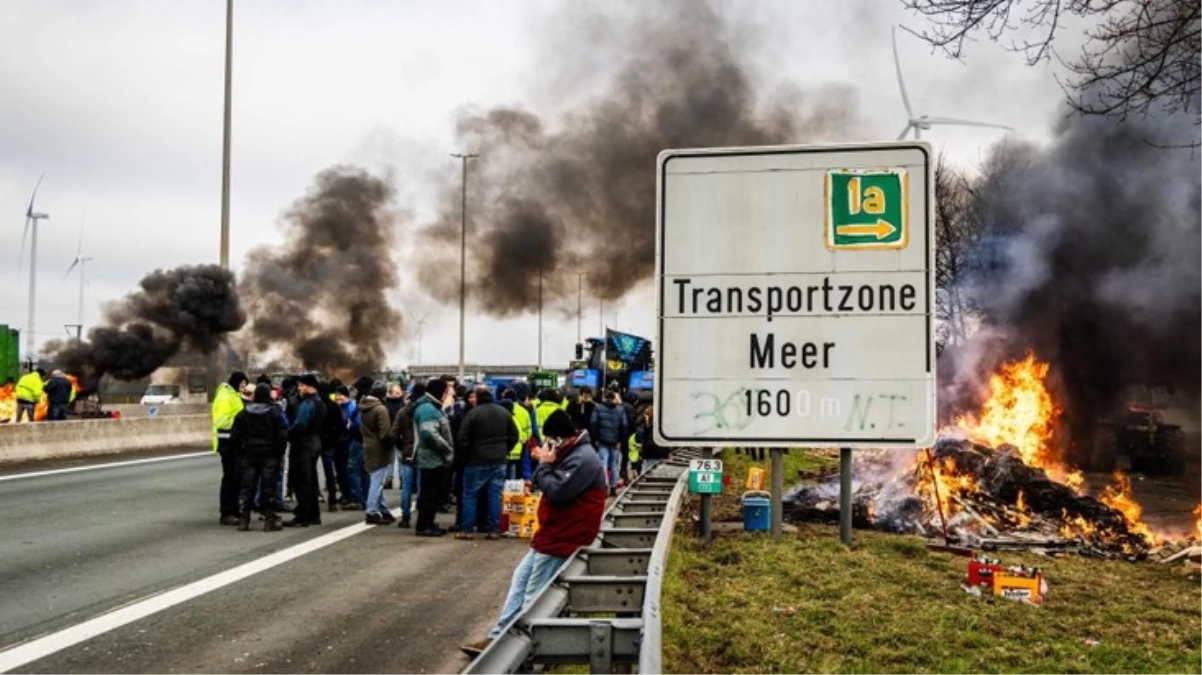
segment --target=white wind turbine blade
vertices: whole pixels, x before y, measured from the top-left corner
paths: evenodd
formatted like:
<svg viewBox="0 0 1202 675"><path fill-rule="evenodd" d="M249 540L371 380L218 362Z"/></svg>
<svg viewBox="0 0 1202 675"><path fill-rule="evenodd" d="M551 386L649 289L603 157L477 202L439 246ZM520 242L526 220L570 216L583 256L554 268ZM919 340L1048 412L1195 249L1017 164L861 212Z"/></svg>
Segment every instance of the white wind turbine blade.
<svg viewBox="0 0 1202 675"><path fill-rule="evenodd" d="M898 54L896 36L896 25L892 29L892 43L896 74L900 92L907 115L908 119L913 119L914 115L904 82Z"/></svg>
<svg viewBox="0 0 1202 675"><path fill-rule="evenodd" d="M74 269L81 264L81 259L78 255L71 264L65 273L63 278L64 282L69 276ZM82 267L81 269L81 275L82 273Z"/></svg>
<svg viewBox="0 0 1202 675"><path fill-rule="evenodd" d="M1003 129L1013 131L1013 128L1005 125L954 118L940 117L925 117L921 119L925 124L940 125L946 125L971 126Z"/></svg>
<svg viewBox="0 0 1202 675"><path fill-rule="evenodd" d="M913 126L913 122L908 122L899 135L898 134L897 140L904 140L908 135L910 131Z"/></svg>
<svg viewBox="0 0 1202 675"><path fill-rule="evenodd" d="M18 286L21 282L21 276L23 269L23 260L26 243L29 233L33 212L33 206L35 202L37 192L44 177L44 172L40 176L31 195L27 208L25 225L19 257L18 264Z"/></svg>

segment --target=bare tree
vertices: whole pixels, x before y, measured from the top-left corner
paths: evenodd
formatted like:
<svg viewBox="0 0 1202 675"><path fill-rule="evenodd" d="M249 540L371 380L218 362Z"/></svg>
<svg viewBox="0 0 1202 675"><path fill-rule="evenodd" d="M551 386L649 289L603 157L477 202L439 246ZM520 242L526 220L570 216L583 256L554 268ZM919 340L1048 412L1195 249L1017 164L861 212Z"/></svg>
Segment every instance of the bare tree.
<svg viewBox="0 0 1202 675"><path fill-rule="evenodd" d="M1124 118L1160 110L1192 113L1198 122L1202 45L1199 1L1195 0L902 0L904 5L928 18L933 25L917 35L955 58L960 58L971 35L981 31L997 43L1016 31L1033 35L1008 41L1007 48L1023 53L1030 65L1049 59L1055 52L1054 43L1067 18L1073 16L1083 19L1091 26L1084 31L1085 43L1075 60L1060 59L1073 77L1062 85L1071 106L1080 113Z"/></svg>
<svg viewBox="0 0 1202 675"><path fill-rule="evenodd" d="M936 317L939 322L937 341L941 346L962 343L967 337L967 318L972 310L962 288L966 280L970 257L981 232L980 221L975 217L974 200L968 180L951 167L942 155L938 158L935 170L935 225L938 244L935 257L936 305Z"/></svg>

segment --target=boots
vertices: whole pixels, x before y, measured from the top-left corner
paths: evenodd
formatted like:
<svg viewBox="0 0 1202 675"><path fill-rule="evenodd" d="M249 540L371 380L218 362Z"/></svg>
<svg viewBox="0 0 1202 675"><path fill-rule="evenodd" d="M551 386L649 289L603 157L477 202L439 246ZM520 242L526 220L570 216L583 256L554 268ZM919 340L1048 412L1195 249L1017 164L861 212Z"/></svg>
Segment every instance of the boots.
<svg viewBox="0 0 1202 675"><path fill-rule="evenodd" d="M276 513L268 511L265 515L264 532L268 532L279 531L283 529L281 518Z"/></svg>
<svg viewBox="0 0 1202 675"><path fill-rule="evenodd" d="M251 512L248 510L243 510L238 518L237 531L248 531L251 517Z"/></svg>

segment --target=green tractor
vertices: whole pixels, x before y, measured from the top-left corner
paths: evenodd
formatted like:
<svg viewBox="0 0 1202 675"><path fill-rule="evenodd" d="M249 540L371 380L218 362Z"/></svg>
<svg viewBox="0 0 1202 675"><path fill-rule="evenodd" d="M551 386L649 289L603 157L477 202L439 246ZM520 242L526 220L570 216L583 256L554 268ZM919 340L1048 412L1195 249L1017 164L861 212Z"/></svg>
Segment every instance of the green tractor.
<svg viewBox="0 0 1202 675"><path fill-rule="evenodd" d="M1130 404L1124 409L1119 417L1119 422L1104 425L1097 458L1113 459L1122 456L1128 457L1132 471L1149 475L1179 474L1184 464L1184 435L1180 426L1165 423L1161 407ZM1103 461L1095 461L1094 470L1107 470L1112 467L1102 465Z"/></svg>

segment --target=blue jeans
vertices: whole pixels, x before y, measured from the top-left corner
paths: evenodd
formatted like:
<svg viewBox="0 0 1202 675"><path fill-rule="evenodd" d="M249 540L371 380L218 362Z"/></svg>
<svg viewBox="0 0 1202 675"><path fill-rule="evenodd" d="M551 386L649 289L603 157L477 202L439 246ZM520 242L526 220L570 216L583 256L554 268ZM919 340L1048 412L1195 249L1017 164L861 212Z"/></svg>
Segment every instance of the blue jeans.
<svg viewBox="0 0 1202 675"><path fill-rule="evenodd" d="M416 491L419 473L413 464L407 464L402 462L400 465L400 476L398 482L400 483L402 519L410 519L413 497Z"/></svg>
<svg viewBox="0 0 1202 675"><path fill-rule="evenodd" d="M392 463L391 462L369 474L370 485L365 508L367 514L382 514L390 511L383 493L383 484L392 475Z"/></svg>
<svg viewBox="0 0 1202 675"><path fill-rule="evenodd" d="M513 574L508 596L498 621L488 635L489 640L498 638L527 605L549 584L568 558L543 554L531 549L518 565Z"/></svg>
<svg viewBox="0 0 1202 675"><path fill-rule="evenodd" d="M350 493L349 497L350 501L360 504L366 504L365 496L366 488L366 472L364 468L364 455L361 441L352 441L349 448L347 469L349 481Z"/></svg>
<svg viewBox="0 0 1202 675"><path fill-rule="evenodd" d="M608 484L611 489L616 487L619 475L620 460L619 449L616 447L602 445L598 444L597 449L602 465L606 468L608 475Z"/></svg>
<svg viewBox="0 0 1202 675"><path fill-rule="evenodd" d="M487 532L499 534L502 496L506 474L506 464L496 465L468 465L464 470L463 516L462 531L466 533L473 533L476 524L478 505L482 495L485 500Z"/></svg>

